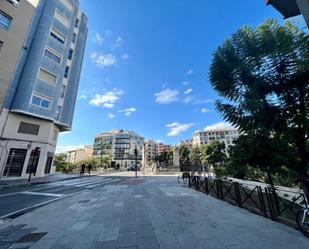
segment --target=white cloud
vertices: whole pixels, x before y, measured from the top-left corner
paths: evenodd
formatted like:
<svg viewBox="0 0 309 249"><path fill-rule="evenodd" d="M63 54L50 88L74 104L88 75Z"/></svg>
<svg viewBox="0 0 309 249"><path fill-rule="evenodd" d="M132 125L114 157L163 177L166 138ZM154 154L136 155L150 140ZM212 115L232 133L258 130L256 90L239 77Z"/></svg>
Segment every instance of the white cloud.
<svg viewBox="0 0 309 249"><path fill-rule="evenodd" d="M97 32L91 32L93 33L92 38L92 42L98 45L102 45L104 41L104 38Z"/></svg>
<svg viewBox="0 0 309 249"><path fill-rule="evenodd" d="M182 101L187 104L193 101L193 97L192 96L188 96Z"/></svg>
<svg viewBox="0 0 309 249"><path fill-rule="evenodd" d="M192 75L194 73L192 69L189 69L186 73L186 75Z"/></svg>
<svg viewBox="0 0 309 249"><path fill-rule="evenodd" d="M127 116L129 116L133 113L136 112L136 108L132 107L131 108L127 108L122 110L120 110L117 112L123 113Z"/></svg>
<svg viewBox="0 0 309 249"><path fill-rule="evenodd" d="M193 123L183 124L181 124L177 122L172 122L174 123L168 124L165 126L168 128L170 128L170 130L167 135L168 136L176 136L183 132L187 131L190 128L194 125Z"/></svg>
<svg viewBox="0 0 309 249"><path fill-rule="evenodd" d="M123 95L124 92L121 90L114 89L111 91L105 92L102 94L96 94L94 98L90 100L89 104L95 106L101 106L107 108L112 108L117 102L121 95Z"/></svg>
<svg viewBox="0 0 309 249"><path fill-rule="evenodd" d="M112 48L114 49L119 48L123 46L124 42L122 38L123 37L118 36L115 41Z"/></svg>
<svg viewBox="0 0 309 249"><path fill-rule="evenodd" d="M210 110L206 108L202 108L201 111L201 113L206 113L210 112Z"/></svg>
<svg viewBox="0 0 309 249"><path fill-rule="evenodd" d="M94 52L93 54L92 52L90 59L91 57L91 62L95 64L97 67L102 68L114 65L117 63L117 59L114 55L110 53L108 54L104 54L96 52Z"/></svg>
<svg viewBox="0 0 309 249"><path fill-rule="evenodd" d="M174 102L178 100L178 97L177 97L179 93L177 90L172 90L167 88L167 89L160 91L162 92L156 93L155 92L156 103L163 104L168 104Z"/></svg>
<svg viewBox="0 0 309 249"><path fill-rule="evenodd" d="M188 81L184 81L181 83L185 86L189 85L189 82Z"/></svg>
<svg viewBox="0 0 309 249"><path fill-rule="evenodd" d="M127 53L123 53L121 56L121 57L123 60L127 60L129 57L129 56Z"/></svg>
<svg viewBox="0 0 309 249"><path fill-rule="evenodd" d="M78 99L81 100L86 100L87 99L87 95L85 94L83 94L79 96Z"/></svg>
<svg viewBox="0 0 309 249"><path fill-rule="evenodd" d="M113 118L115 118L115 115L111 113L106 114L108 115L108 117L112 119Z"/></svg>
<svg viewBox="0 0 309 249"><path fill-rule="evenodd" d="M192 88L187 89L184 93L186 95L192 92L193 91Z"/></svg>
<svg viewBox="0 0 309 249"><path fill-rule="evenodd" d="M232 128L234 127L230 124L226 122L218 122L220 123L216 123L212 125L207 126L204 130L207 131L205 130L210 130L223 129Z"/></svg>

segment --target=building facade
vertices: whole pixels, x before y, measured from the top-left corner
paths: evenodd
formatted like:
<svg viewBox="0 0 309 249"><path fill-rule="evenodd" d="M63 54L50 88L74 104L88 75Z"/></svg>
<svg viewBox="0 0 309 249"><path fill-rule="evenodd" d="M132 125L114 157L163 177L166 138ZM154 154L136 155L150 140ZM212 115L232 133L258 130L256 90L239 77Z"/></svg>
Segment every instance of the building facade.
<svg viewBox="0 0 309 249"><path fill-rule="evenodd" d="M93 154L93 146L91 145L85 145L84 148L76 148L78 149L68 151L67 154L68 156L67 161L71 163L78 163L84 160L86 160L92 158Z"/></svg>
<svg viewBox="0 0 309 249"><path fill-rule="evenodd" d="M145 148L144 146L145 154L145 163L147 164L151 164L151 162L155 162L157 155L157 147L158 147L156 142L152 140L147 140L145 143Z"/></svg>
<svg viewBox="0 0 309 249"><path fill-rule="evenodd" d="M101 133L96 136L94 140L93 151L93 155L96 157L111 156L112 160L112 166L116 166L118 163L120 167L126 167L131 164L134 164L136 157L134 152L136 148L138 153L137 159L140 164L142 160L142 152L145 140L144 137L140 136L132 131L120 130L116 130L109 132Z"/></svg>
<svg viewBox="0 0 309 249"><path fill-rule="evenodd" d="M30 171L36 176L42 176L54 171L52 164L59 132L66 131L71 129L87 34L87 17L79 10L79 0L1 0L0 5L0 41L1 46L0 57L0 71L1 89L0 104L1 108L0 121L0 177L10 179L27 177ZM30 152L36 148L37 153L33 156ZM3 70L3 65L10 70ZM10 58L9 63L6 58Z"/></svg>
<svg viewBox="0 0 309 249"><path fill-rule="evenodd" d="M173 147L172 145L168 145L163 143L159 143L157 146L157 155L160 155L164 152L166 152Z"/></svg>
<svg viewBox="0 0 309 249"><path fill-rule="evenodd" d="M193 133L193 143L192 141L193 146L199 145L206 144L211 141L217 141L225 143L226 150L227 152L228 147L232 145L234 140L238 138L240 134L237 128L223 128L221 129L207 129L203 131L197 131Z"/></svg>

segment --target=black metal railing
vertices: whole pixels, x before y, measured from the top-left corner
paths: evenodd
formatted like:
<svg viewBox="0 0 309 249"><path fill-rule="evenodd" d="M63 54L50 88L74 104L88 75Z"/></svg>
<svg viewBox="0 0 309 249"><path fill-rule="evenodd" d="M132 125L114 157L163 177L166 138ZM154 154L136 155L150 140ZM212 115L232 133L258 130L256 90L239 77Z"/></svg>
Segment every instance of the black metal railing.
<svg viewBox="0 0 309 249"><path fill-rule="evenodd" d="M233 182L220 179L209 179L206 177L199 176L185 172L180 178L185 185L224 201L230 202L229 203L274 220L280 221L286 224L296 227L296 213L303 208L302 203L306 203L304 194L300 193L295 193L294 199L289 199L278 195L278 193L274 193L271 188L258 186L249 184L244 185L238 182ZM181 184L181 180L177 181Z"/></svg>

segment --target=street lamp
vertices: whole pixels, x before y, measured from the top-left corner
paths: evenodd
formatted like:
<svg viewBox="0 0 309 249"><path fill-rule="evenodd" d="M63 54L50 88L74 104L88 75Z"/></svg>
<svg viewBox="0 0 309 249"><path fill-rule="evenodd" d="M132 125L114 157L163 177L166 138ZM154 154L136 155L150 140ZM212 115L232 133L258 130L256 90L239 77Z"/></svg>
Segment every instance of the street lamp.
<svg viewBox="0 0 309 249"><path fill-rule="evenodd" d="M134 154L135 156L135 178L137 178L137 158L138 154L137 147L135 144Z"/></svg>

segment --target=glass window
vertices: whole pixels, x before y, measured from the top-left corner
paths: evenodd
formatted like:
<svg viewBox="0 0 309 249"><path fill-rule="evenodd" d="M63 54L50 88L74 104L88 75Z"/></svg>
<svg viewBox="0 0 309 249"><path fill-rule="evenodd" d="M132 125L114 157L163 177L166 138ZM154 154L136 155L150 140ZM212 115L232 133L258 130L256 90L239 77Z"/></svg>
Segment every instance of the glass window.
<svg viewBox="0 0 309 249"><path fill-rule="evenodd" d="M40 69L38 75L38 79L39 79L48 83L55 85L57 80L57 76L41 68Z"/></svg>
<svg viewBox="0 0 309 249"><path fill-rule="evenodd" d="M56 119L59 119L61 112L62 107L61 106L57 106L56 115Z"/></svg>
<svg viewBox="0 0 309 249"><path fill-rule="evenodd" d="M56 19L66 27L69 28L70 26L70 22L68 18L64 16L64 14L58 10L56 10L54 16Z"/></svg>
<svg viewBox="0 0 309 249"><path fill-rule="evenodd" d="M12 21L12 17L11 17L0 10L0 27L4 29L4 30L8 30Z"/></svg>
<svg viewBox="0 0 309 249"><path fill-rule="evenodd" d="M53 60L59 64L61 63L61 56L55 53L55 52L48 48L46 48L44 52L44 55L48 57Z"/></svg>
<svg viewBox="0 0 309 249"><path fill-rule="evenodd" d="M1 40L0 43L0 52L3 46L3 42Z"/></svg>
<svg viewBox="0 0 309 249"><path fill-rule="evenodd" d="M70 67L68 66L66 66L64 76L64 78L68 78Z"/></svg>
<svg viewBox="0 0 309 249"><path fill-rule="evenodd" d="M60 98L64 98L66 86L64 85L62 85L60 94Z"/></svg>
<svg viewBox="0 0 309 249"><path fill-rule="evenodd" d="M73 33L73 35L72 42L75 43L76 41L76 33Z"/></svg>
<svg viewBox="0 0 309 249"><path fill-rule="evenodd" d="M33 94L31 102L32 105L35 105L40 107L47 108L47 110L50 106L51 100L47 98L45 98L41 96Z"/></svg>
<svg viewBox="0 0 309 249"><path fill-rule="evenodd" d="M60 33L60 32L53 28L51 28L50 33L51 36L58 41L63 44L64 44L66 39L65 36Z"/></svg>
<svg viewBox="0 0 309 249"><path fill-rule="evenodd" d="M23 168L26 155L27 151L26 149L17 149L13 148L11 149L10 150L9 155L6 162L5 168L3 174L3 176L9 177L10 176L21 176Z"/></svg>
<svg viewBox="0 0 309 249"><path fill-rule="evenodd" d="M75 26L77 28L79 23L79 19L76 19Z"/></svg>
<svg viewBox="0 0 309 249"><path fill-rule="evenodd" d="M70 0L61 0L61 1L66 8L71 11L73 11L73 6Z"/></svg>
<svg viewBox="0 0 309 249"><path fill-rule="evenodd" d="M6 0L13 5L13 6L18 7L20 0Z"/></svg>
<svg viewBox="0 0 309 249"><path fill-rule="evenodd" d="M68 59L71 60L72 60L73 53L73 49L71 49L69 50Z"/></svg>

